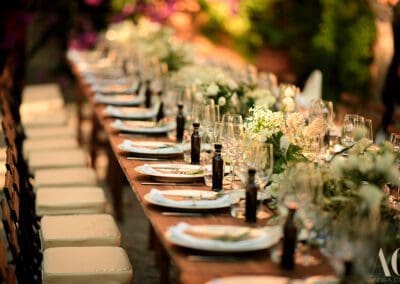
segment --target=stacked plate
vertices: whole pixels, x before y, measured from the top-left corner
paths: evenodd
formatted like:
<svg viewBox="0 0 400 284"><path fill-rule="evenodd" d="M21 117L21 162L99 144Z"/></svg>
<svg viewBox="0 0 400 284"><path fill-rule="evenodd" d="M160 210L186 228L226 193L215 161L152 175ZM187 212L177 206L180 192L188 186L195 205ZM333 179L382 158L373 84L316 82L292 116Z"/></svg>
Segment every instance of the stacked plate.
<svg viewBox="0 0 400 284"><path fill-rule="evenodd" d="M266 249L278 243L282 235L282 230L281 226L276 226L257 228L242 226L210 225L192 225L185 223L180 223L176 225L169 227L165 235L168 240L172 243L179 246L200 250L220 252L240 252L261 250Z"/></svg>
<svg viewBox="0 0 400 284"><path fill-rule="evenodd" d="M170 158L180 156L183 152L181 147L174 143L169 142L153 141L139 141L125 140L117 147L125 152L134 154L136 156L155 158Z"/></svg>
<svg viewBox="0 0 400 284"><path fill-rule="evenodd" d="M151 134L155 135L166 134L170 131L174 130L176 127L176 122L174 121L159 123L151 121L123 121L118 119L111 123L111 127L115 129L123 132L127 132L135 134Z"/></svg>

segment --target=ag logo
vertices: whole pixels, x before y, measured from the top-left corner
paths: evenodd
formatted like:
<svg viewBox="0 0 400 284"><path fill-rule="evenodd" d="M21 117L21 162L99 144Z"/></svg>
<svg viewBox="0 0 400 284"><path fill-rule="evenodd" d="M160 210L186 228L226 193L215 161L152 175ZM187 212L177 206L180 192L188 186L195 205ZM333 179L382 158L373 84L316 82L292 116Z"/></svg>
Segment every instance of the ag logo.
<svg viewBox="0 0 400 284"><path fill-rule="evenodd" d="M398 276L400 276L399 272L398 261L398 256L400 248L396 249L393 253L391 257L390 266L389 265L387 262L384 254L382 249L381 247L378 254L378 258L382 267L385 277L389 277L397 275ZM394 275L392 275L391 271L392 271Z"/></svg>

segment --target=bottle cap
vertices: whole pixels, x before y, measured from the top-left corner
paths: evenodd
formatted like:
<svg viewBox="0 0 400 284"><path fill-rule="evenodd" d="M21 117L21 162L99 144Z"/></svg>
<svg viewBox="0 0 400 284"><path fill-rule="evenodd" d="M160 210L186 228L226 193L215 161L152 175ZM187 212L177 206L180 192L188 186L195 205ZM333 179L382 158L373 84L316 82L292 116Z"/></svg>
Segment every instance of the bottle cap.
<svg viewBox="0 0 400 284"><path fill-rule="evenodd" d="M196 122L194 123L193 124L194 129L195 128L199 128L200 127L200 123Z"/></svg>
<svg viewBox="0 0 400 284"><path fill-rule="evenodd" d="M178 103L178 105L177 105L179 110L183 109L183 104L182 103Z"/></svg>
<svg viewBox="0 0 400 284"><path fill-rule="evenodd" d="M256 173L256 169L252 168L250 168L248 169L248 173L250 176L254 176Z"/></svg>
<svg viewBox="0 0 400 284"><path fill-rule="evenodd" d="M217 152L217 149L219 152L222 148L222 144L218 143L216 143L215 145L214 143L214 148Z"/></svg>

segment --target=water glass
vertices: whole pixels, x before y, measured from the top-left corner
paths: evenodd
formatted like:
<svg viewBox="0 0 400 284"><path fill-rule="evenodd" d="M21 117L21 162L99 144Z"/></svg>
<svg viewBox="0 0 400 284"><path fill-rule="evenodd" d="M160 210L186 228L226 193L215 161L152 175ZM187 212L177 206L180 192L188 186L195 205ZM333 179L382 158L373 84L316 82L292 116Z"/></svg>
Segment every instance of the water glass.
<svg viewBox="0 0 400 284"><path fill-rule="evenodd" d="M364 119L364 123L366 132L365 138L366 138L372 142L372 144L374 140L373 133L373 127L372 120L370 119Z"/></svg>
<svg viewBox="0 0 400 284"><path fill-rule="evenodd" d="M246 208L245 202L246 204L245 197L245 191L244 189L241 189L237 190L232 190L228 191L228 193L230 197L230 213L232 217L240 219L244 219L245 217L246 211L245 206ZM268 196L268 194L262 191L258 191L257 196L257 218L260 219L264 219L270 217L270 214L263 210L263 202Z"/></svg>
<svg viewBox="0 0 400 284"><path fill-rule="evenodd" d="M355 130L360 127L364 127L365 123L364 121L364 117L360 116L356 114L346 114L342 127L342 144L347 147L352 146L355 142Z"/></svg>

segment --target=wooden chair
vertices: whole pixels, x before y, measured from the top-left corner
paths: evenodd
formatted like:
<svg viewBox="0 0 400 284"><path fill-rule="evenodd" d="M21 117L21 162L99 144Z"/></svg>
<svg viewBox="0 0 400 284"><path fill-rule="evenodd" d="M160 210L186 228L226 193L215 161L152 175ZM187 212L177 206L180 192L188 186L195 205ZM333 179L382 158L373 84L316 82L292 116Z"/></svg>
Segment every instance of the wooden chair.
<svg viewBox="0 0 400 284"><path fill-rule="evenodd" d="M1 239L0 241L0 281L1 283L10 284L16 284L17 279L16 278L15 272L13 266L8 263L8 252L6 247L3 241Z"/></svg>

